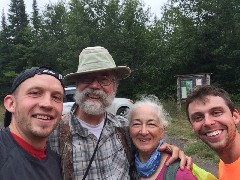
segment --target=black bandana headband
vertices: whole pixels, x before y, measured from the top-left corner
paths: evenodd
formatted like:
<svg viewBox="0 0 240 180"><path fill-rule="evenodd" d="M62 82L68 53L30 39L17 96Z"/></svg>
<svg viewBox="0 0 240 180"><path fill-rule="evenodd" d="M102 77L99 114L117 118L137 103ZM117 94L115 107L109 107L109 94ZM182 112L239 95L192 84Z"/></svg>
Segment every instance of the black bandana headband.
<svg viewBox="0 0 240 180"><path fill-rule="evenodd" d="M50 75L54 77L59 80L63 88L64 88L63 80L63 76L61 74L49 67L33 67L29 69L27 69L23 71L14 79L11 89L10 93L12 94L17 88L21 83L30 78L35 76L37 73L38 75L45 74ZM6 110L4 121L4 127L10 126L11 118L12 113Z"/></svg>

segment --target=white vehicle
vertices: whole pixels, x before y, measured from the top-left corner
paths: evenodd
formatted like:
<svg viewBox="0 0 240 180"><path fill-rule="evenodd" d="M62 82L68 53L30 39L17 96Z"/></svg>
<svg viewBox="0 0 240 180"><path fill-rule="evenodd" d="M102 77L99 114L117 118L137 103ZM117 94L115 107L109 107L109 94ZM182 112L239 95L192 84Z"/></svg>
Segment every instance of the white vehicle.
<svg viewBox="0 0 240 180"><path fill-rule="evenodd" d="M120 115L126 117L127 113L128 115L129 110L133 104L133 103L130 99L124 98L115 98L112 104L112 105L107 108L107 111L115 115ZM67 86L69 87L65 87L65 94L63 106L63 114L64 114L70 111L72 106L74 103L74 99L73 97L75 93L76 89L76 87L74 86Z"/></svg>
<svg viewBox="0 0 240 180"><path fill-rule="evenodd" d="M74 86L68 86L70 87L65 87L65 92L63 106L63 113L61 114L64 114L70 111L72 106L74 103L74 99L73 97L75 93L76 89L76 87Z"/></svg>

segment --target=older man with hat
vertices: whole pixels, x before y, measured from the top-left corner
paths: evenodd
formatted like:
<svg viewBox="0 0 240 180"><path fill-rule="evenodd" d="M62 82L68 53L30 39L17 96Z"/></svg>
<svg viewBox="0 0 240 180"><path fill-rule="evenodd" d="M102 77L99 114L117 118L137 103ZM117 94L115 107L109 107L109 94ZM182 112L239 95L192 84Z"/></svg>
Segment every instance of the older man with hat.
<svg viewBox="0 0 240 180"><path fill-rule="evenodd" d="M65 179L113 179L130 179L130 175L132 171L131 165L132 155L131 150L133 149L127 132L128 122L125 118L111 114L106 112L106 108L111 105L116 94L118 85L118 80L128 77L131 72L130 68L123 66L116 66L112 57L105 48L99 46L86 48L79 54L79 64L77 72L66 75L64 79L66 84L76 84L75 103L69 113L63 116L59 126L54 132L50 139L50 146L62 156L62 166Z"/></svg>

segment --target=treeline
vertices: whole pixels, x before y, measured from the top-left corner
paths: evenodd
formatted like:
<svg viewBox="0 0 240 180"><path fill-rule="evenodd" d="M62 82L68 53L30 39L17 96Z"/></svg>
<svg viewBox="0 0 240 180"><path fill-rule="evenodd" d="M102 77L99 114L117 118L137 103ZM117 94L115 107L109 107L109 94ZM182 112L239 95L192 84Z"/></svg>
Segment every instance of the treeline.
<svg viewBox="0 0 240 180"><path fill-rule="evenodd" d="M1 96L9 90L12 80L19 72L28 67L45 65L50 66L64 74L77 71L79 53L86 47L99 45L107 48L113 57L117 65L126 65L132 69L131 77L121 82L119 89L118 96L133 98L143 93L154 94L162 98L176 98L176 75L199 73L212 73L211 82L228 90L237 100L240 94L240 0L170 0L163 8L162 18L152 17L151 10L146 8L141 0L71 0L67 3L59 1L55 4L47 4L45 8L39 11L36 0L33 0L31 14L26 13L24 0L11 0L8 12L2 11L0 38L0 76Z"/></svg>

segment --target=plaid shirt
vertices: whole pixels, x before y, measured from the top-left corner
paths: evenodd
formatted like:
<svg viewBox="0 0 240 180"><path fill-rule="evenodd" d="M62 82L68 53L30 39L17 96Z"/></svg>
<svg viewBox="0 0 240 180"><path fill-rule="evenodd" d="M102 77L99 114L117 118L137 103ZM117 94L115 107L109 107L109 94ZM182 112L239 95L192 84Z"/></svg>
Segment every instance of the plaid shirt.
<svg viewBox="0 0 240 180"><path fill-rule="evenodd" d="M129 172L130 165L123 145L116 132L116 127L127 128L128 126L128 121L124 118L120 116L115 116L107 113L106 119L107 121L102 133L97 152L93 161L90 169L87 176L87 179L102 179L110 179L114 180L121 179L130 179ZM82 180L97 143L98 139L84 127L82 127L76 116L73 113L76 108L73 108L71 112L71 116L68 115L71 129L73 157L73 164L74 174L75 180ZM57 128L49 138L49 143L53 150L59 153L59 128Z"/></svg>

